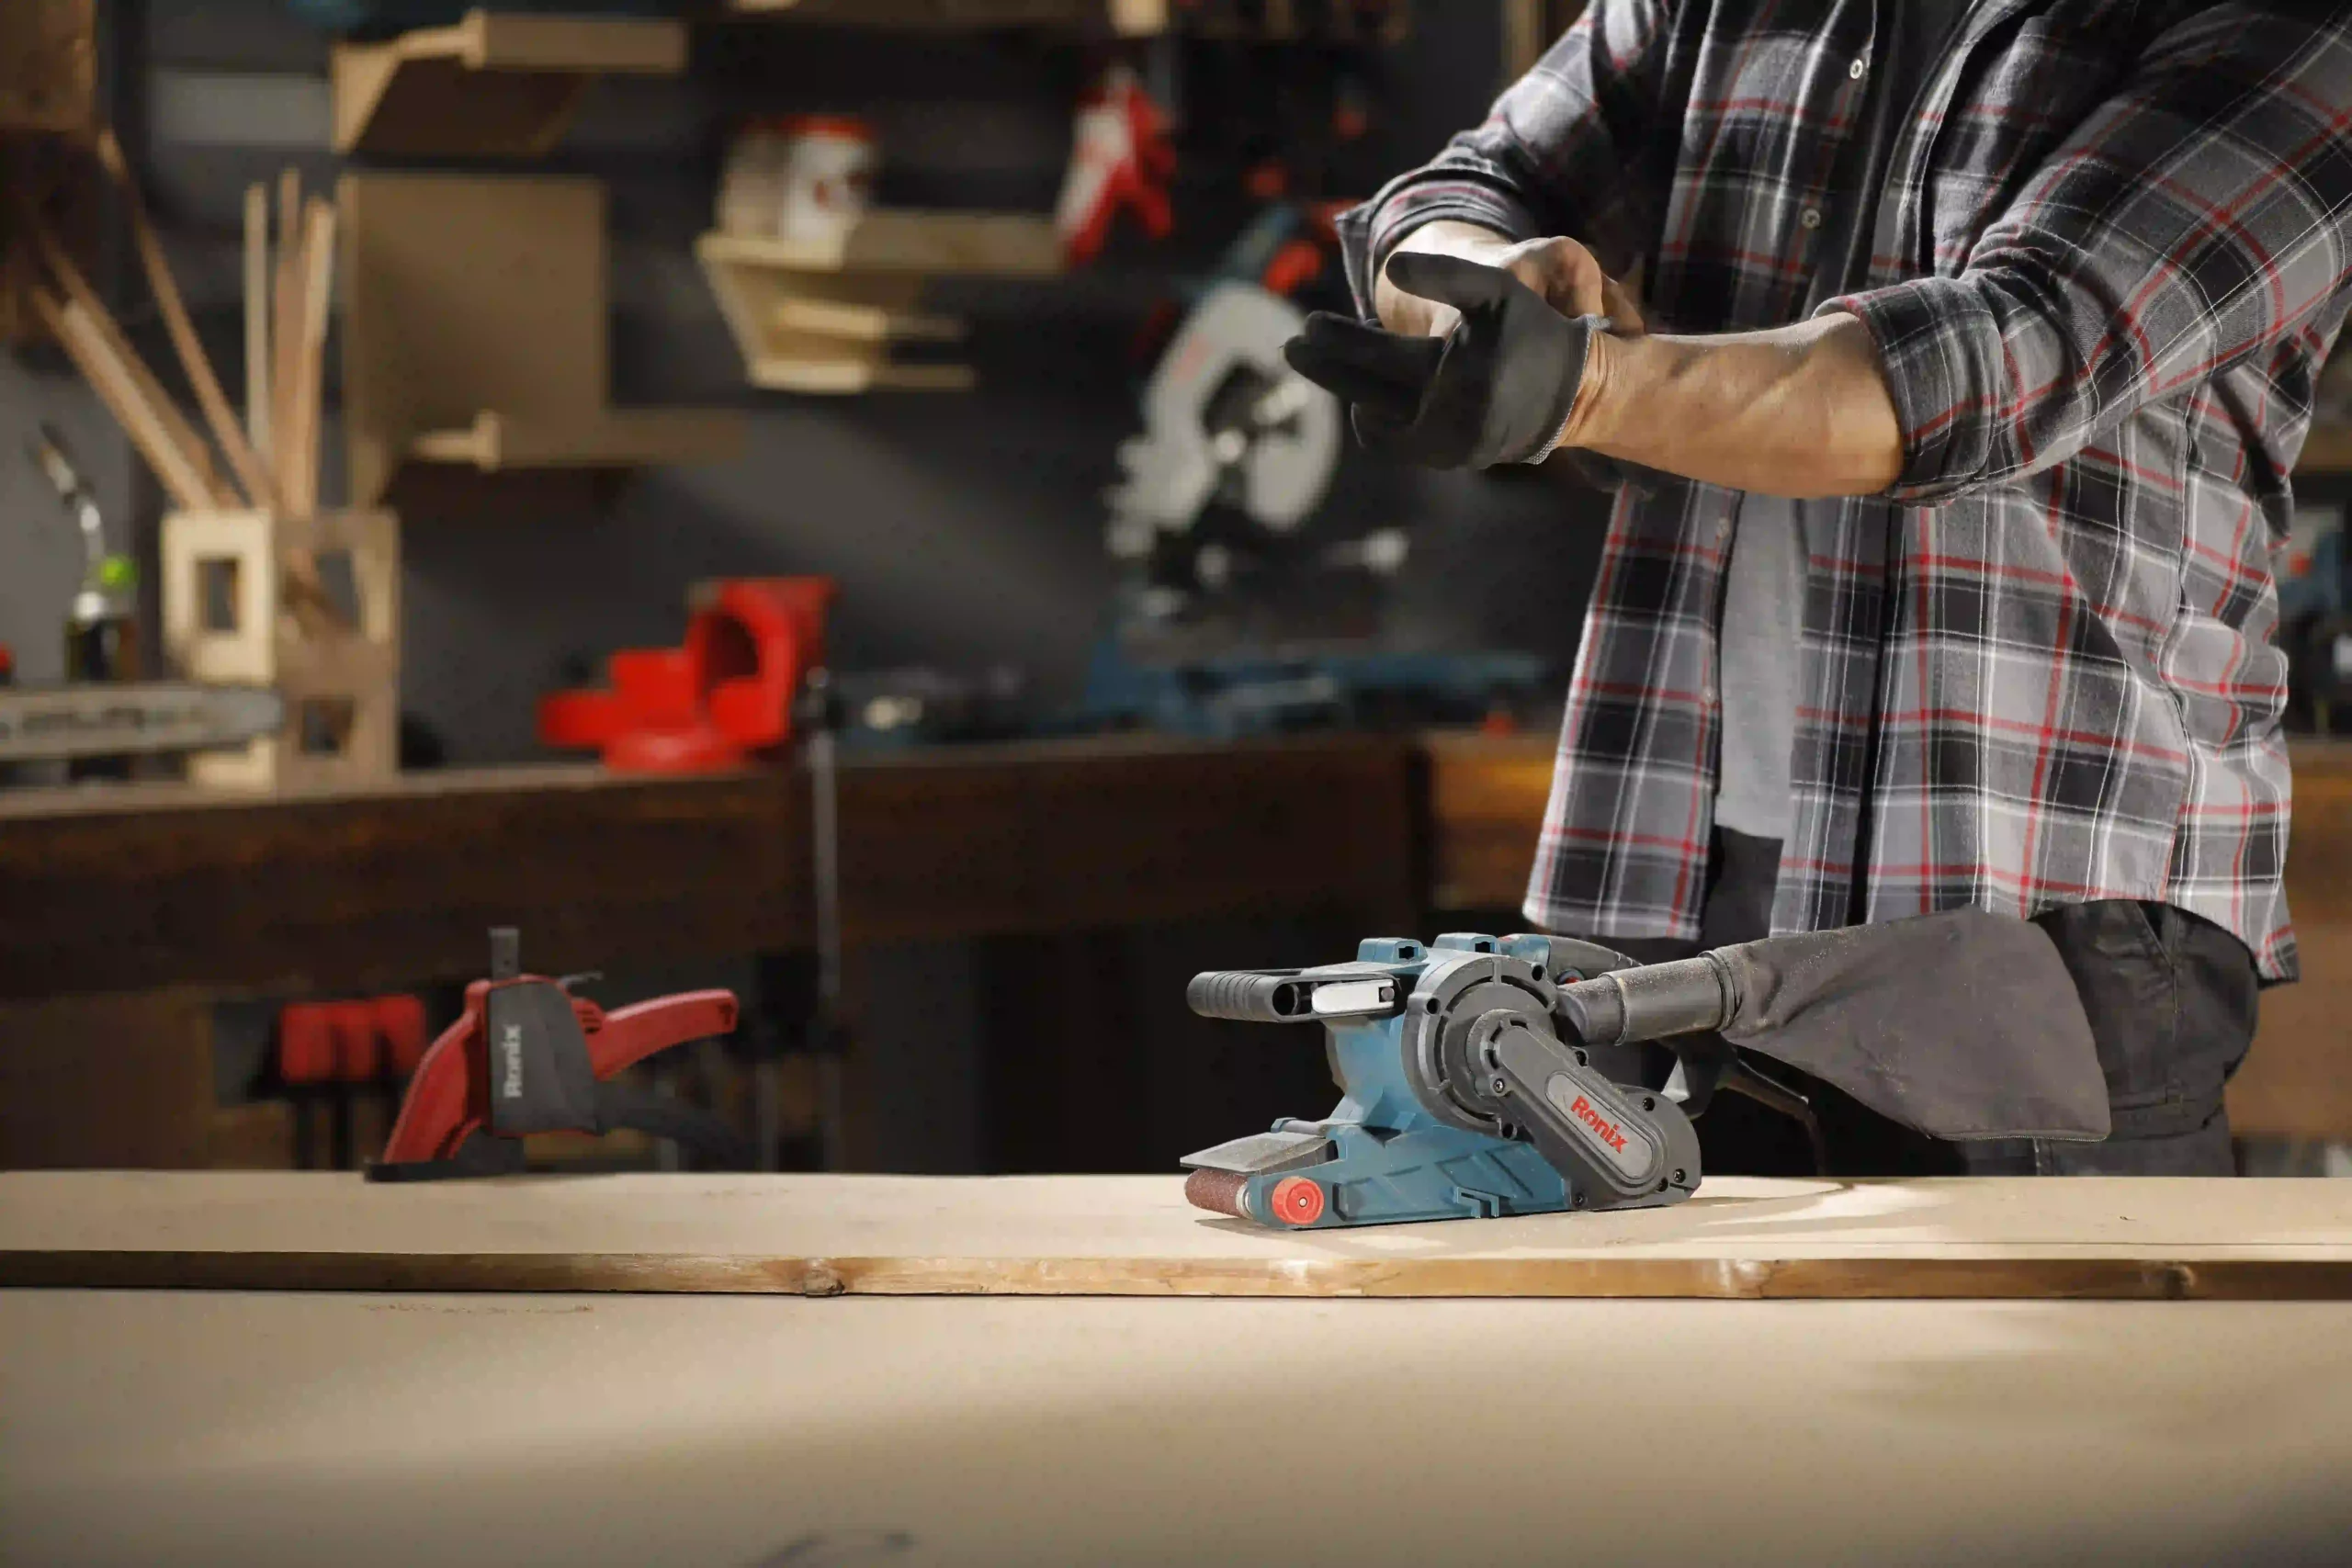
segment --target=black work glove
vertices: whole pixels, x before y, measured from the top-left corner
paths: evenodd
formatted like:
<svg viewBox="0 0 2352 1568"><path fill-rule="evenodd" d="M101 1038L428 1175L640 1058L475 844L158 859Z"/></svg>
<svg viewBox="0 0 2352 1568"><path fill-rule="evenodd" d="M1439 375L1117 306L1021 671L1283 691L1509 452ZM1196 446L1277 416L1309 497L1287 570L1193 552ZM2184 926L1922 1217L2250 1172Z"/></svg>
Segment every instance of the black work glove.
<svg viewBox="0 0 2352 1568"><path fill-rule="evenodd" d="M1325 311L1309 316L1304 333L1284 345L1291 367L1350 402L1359 441L1431 468L1486 467L1538 460L1551 449L1566 424L1580 385L1590 338L1609 326L1603 317L1567 318L1509 272L1458 257L1407 251L1391 258L1386 275L1401 290L1456 308L1461 318L1447 337L1407 336Z"/></svg>

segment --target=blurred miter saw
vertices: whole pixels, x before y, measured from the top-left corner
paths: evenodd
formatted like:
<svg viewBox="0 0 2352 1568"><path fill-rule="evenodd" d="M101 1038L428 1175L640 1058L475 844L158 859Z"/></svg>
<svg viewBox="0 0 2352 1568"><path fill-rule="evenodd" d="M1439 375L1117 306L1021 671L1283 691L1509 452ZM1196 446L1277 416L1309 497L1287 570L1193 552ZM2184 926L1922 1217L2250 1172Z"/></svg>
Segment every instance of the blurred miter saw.
<svg viewBox="0 0 2352 1568"><path fill-rule="evenodd" d="M1227 279L1213 286L1184 321L1153 374L1144 396L1145 433L1119 449L1125 481L1111 493L1110 548L1114 558L1144 568L1141 610L1166 619L1231 581L1237 547L1252 541L1217 536L1199 525L1214 502L1228 508L1272 542L1293 534L1328 495L1342 448L1342 411L1334 396L1289 369L1280 352L1287 335L1302 329L1306 315L1296 305L1255 284Z"/></svg>
<svg viewBox="0 0 2352 1568"><path fill-rule="evenodd" d="M1334 396L1290 370L1279 348L1306 319L1293 301L1249 278L1281 274L1292 285L1306 280L1295 262L1308 212L1283 204L1245 233L1223 278L1207 288L1164 352L1144 394L1145 433L1119 449L1125 481L1110 493L1109 550L1127 569L1111 630L1090 671L1085 715L1096 726L1136 726L1216 738L1385 721L1413 723L1476 721L1541 687L1548 671L1541 659L1515 653L1400 653L1377 646L1382 594L1409 556L1406 532L1392 525L1337 540L1310 525L1330 491L1344 446L1342 410Z"/></svg>

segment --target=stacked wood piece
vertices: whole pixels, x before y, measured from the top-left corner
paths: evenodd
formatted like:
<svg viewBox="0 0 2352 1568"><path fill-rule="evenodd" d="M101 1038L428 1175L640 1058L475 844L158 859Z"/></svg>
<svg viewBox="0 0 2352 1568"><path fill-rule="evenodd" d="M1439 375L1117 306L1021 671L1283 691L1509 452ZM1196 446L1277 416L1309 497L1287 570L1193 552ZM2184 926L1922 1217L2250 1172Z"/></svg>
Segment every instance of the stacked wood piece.
<svg viewBox="0 0 2352 1568"><path fill-rule="evenodd" d="M289 171L281 186L280 242L273 288L266 240L253 219L266 198L258 187L248 195L246 289L248 419L242 426L203 346L119 140L107 129L96 138L99 162L122 193L134 249L204 424L201 433L175 402L55 234L37 213L29 219L48 279L31 292L35 310L123 429L177 508L192 512L246 509L308 522L317 511L323 353L335 243L335 209L322 198L302 199L298 177ZM288 606L314 631L338 626L344 619L306 557L288 561ZM266 350L273 340L281 347L275 362Z"/></svg>

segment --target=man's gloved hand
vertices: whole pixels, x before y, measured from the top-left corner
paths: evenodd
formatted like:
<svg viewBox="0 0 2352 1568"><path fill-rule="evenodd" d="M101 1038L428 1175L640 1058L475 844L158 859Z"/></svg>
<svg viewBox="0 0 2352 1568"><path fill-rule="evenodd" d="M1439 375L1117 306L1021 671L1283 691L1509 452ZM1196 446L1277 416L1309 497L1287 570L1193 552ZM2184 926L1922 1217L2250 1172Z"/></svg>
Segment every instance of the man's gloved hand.
<svg viewBox="0 0 2352 1568"><path fill-rule="evenodd" d="M1610 324L1601 317L1567 318L1509 272L1451 255L1405 251L1391 257L1386 276L1400 290L1453 307L1460 318L1446 337L1405 336L1326 311L1310 316L1304 333L1284 346L1292 368L1351 403L1355 431L1363 443L1435 468L1539 461L1556 443L1575 405L1591 336Z"/></svg>

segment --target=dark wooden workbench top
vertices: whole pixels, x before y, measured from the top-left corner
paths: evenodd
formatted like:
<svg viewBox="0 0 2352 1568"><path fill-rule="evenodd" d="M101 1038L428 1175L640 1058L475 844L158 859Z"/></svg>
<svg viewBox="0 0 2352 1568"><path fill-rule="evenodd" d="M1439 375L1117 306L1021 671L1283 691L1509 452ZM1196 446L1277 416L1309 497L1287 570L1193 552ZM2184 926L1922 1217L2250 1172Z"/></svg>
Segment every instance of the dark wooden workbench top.
<svg viewBox="0 0 2352 1568"><path fill-rule="evenodd" d="M122 785L0 795L0 999L187 986L228 989L354 988L465 976L479 967L485 927L517 923L533 948L581 964L792 948L810 940L810 820L805 778L786 769L695 778L618 778L589 765L442 772L411 775L376 790L257 797L173 785ZM858 943L1000 934L1257 910L1376 907L1404 916L1416 902L1408 742L1333 738L1226 746L1127 738L863 756L843 765L840 793L845 934Z"/></svg>
<svg viewBox="0 0 2352 1568"><path fill-rule="evenodd" d="M160 784L0 794L0 1002L106 992L351 990L465 977L479 969L485 927L517 923L534 950L582 965L793 948L810 939L808 803L802 777L786 770L686 779L616 778L589 765L413 774L377 791L258 798ZM1548 788L1554 743L1535 737L1334 738L1223 746L1138 738L904 752L848 761L841 782L844 925L859 944L1029 933L1234 914L1328 911L1408 929L1425 909L1510 909L1520 902ZM2266 996L2262 1040L2232 1092L2241 1132L2352 1138L2352 743L2296 745L2297 804L2288 885L2302 945L2305 981Z"/></svg>

